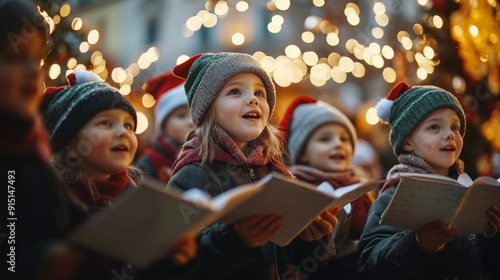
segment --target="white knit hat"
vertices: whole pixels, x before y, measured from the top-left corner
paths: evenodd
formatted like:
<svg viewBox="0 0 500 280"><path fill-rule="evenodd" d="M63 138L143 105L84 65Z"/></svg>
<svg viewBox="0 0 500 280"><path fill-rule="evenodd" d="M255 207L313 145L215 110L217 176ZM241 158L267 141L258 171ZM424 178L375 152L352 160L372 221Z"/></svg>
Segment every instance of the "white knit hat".
<svg viewBox="0 0 500 280"><path fill-rule="evenodd" d="M162 123L174 110L183 105L188 105L187 97L184 88L184 84L181 84L168 91L161 95L155 108L155 128L157 133L161 135L162 127Z"/></svg>

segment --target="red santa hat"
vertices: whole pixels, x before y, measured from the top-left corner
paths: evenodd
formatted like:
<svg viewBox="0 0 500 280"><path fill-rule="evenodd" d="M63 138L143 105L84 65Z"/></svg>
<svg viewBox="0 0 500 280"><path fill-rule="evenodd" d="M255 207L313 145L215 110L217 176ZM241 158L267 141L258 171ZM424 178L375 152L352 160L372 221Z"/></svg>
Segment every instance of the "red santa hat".
<svg viewBox="0 0 500 280"><path fill-rule="evenodd" d="M177 77L172 72L168 71L148 80L144 85L145 91L153 95L157 101L155 108L155 128L158 135L160 135L162 131L162 124L164 121L174 110L183 105L187 105L188 103L184 88L184 79Z"/></svg>

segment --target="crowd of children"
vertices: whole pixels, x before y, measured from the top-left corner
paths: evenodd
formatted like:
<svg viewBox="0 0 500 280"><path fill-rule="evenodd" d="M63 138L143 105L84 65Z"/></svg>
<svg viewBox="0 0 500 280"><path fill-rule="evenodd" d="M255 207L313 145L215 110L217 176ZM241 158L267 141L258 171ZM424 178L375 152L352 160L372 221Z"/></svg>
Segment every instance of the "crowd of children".
<svg viewBox="0 0 500 280"><path fill-rule="evenodd" d="M283 218L275 214L253 215L231 224L215 223L192 235L187 235L165 250L163 257L147 267L139 269L117 259L68 242L68 237L78 226L107 209L127 191L136 189L143 177L148 176L163 182L167 188L181 192L196 188L214 197L242 185L256 182L271 172L282 173L291 180L300 180L316 185L326 181L335 189L371 179L369 173L351 163L358 140L354 125L340 110L324 102L303 96L293 101L287 110L278 129L270 123L277 100L275 87L270 76L256 59L247 54L227 52L197 54L168 71L147 81L144 89L156 96L155 119L156 134L151 144L134 164L138 143L135 133L137 117L134 107L120 92L89 71L75 71L68 76L68 85L42 89L43 77L40 65L47 52L48 30L43 18L34 8L21 1L0 1L0 124L4 132L0 147L0 169L8 178L8 203L15 206L2 211L1 219L7 223L5 230L15 233L15 243L2 239L0 243L1 252L8 257L2 268L3 279L389 279L500 279L500 205L492 205L485 215L490 219L488 232L461 237L453 227L433 221L414 232L380 224L380 218L404 173L438 174L454 178L464 172L464 163L459 159L466 128L466 117L458 100L444 89L432 86L412 86L400 81L377 106L378 116L391 127L390 142L399 163L388 171L387 180L375 193L367 193L341 209L328 209L318 215L289 245L281 247L269 240L283 227ZM26 18L35 31L26 35Z"/></svg>

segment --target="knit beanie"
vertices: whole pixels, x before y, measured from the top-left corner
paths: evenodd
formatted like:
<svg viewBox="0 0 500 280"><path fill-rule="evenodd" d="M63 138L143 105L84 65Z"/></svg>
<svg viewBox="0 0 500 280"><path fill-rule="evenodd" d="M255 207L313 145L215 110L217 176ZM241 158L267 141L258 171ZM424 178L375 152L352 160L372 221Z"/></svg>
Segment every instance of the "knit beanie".
<svg viewBox="0 0 500 280"><path fill-rule="evenodd" d="M288 153L292 164L296 164L308 139L316 129L325 124L332 123L341 125L347 129L351 139L351 144L354 150L357 139L357 133L352 123L346 115L339 110L328 103L305 96L300 96L291 103L286 112L280 125L280 130L284 133L287 140Z"/></svg>
<svg viewBox="0 0 500 280"><path fill-rule="evenodd" d="M193 121L196 126L200 125L209 107L227 80L236 75L242 73L251 73L255 74L261 78L266 89L267 95L267 100L270 110L269 118L271 118L274 109L276 96L275 88L270 76L263 68L259 61L247 54L239 53L222 52L218 53L210 53L198 54L192 57L183 63L174 67L173 72L176 75L185 79L185 89Z"/></svg>
<svg viewBox="0 0 500 280"><path fill-rule="evenodd" d="M43 16L37 10L33 1L17 0L0 0L0 45L2 48L8 45L10 45L17 54L18 48L27 44L29 40L35 36L35 32L37 32L44 37L43 45L47 43L49 36L49 28L47 23ZM29 44L33 44L31 41Z"/></svg>
<svg viewBox="0 0 500 280"><path fill-rule="evenodd" d="M169 71L147 80L143 87L145 91L153 95L157 101L155 108L155 128L158 135L162 135L162 123L174 110L183 105L187 105L188 103L183 84L184 80L176 76L171 72Z"/></svg>
<svg viewBox="0 0 500 280"><path fill-rule="evenodd" d="M120 109L129 113L134 118L134 132L136 127L137 121L136 113L130 102L120 94L118 90L103 81L94 72L81 71L77 70L67 76L68 81L70 85L65 87L50 87L45 90L42 100L42 112L46 127L49 133L51 147L54 153L61 151L78 133L83 126L94 116L100 112L111 109Z"/></svg>
<svg viewBox="0 0 500 280"><path fill-rule="evenodd" d="M460 121L460 134L464 138L466 126L466 120L464 112L457 98L447 91L441 88L433 86L411 86L404 82L400 82L392 88L387 97L379 101L376 106L377 113L382 123L389 124L391 128L390 137L390 141L393 147L394 155L400 155L403 151L402 146L404 142L423 120L432 113L440 109L449 108L456 112Z"/></svg>

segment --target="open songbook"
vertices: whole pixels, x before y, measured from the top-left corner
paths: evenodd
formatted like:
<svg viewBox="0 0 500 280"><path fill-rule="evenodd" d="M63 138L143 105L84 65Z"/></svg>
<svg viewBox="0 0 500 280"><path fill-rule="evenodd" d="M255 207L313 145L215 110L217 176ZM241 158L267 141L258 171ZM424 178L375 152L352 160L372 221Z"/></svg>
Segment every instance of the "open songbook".
<svg viewBox="0 0 500 280"><path fill-rule="evenodd" d="M500 182L490 177L479 177L473 182L467 174L463 174L456 180L445 176L425 174L404 174L393 196L381 217L380 223L406 229L416 230L429 223L437 220L456 228L461 236L469 234L486 233L489 229L487 211L492 205L500 205Z"/></svg>
<svg viewBox="0 0 500 280"><path fill-rule="evenodd" d="M239 186L212 198L199 189L192 189L183 193L165 188L164 184L145 178L136 189L123 195L110 207L97 215L73 234L70 239L73 242L128 262L142 268L166 255L169 247L187 233L195 233L216 222L231 223L255 214L277 214L284 217L283 228L270 240L281 246L287 245L323 211L335 207L342 207L380 185L384 181L373 181L341 188L335 191L325 182L318 187L299 181L293 181L278 173L271 173L255 183Z"/></svg>

